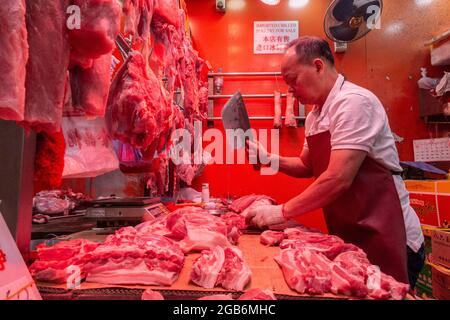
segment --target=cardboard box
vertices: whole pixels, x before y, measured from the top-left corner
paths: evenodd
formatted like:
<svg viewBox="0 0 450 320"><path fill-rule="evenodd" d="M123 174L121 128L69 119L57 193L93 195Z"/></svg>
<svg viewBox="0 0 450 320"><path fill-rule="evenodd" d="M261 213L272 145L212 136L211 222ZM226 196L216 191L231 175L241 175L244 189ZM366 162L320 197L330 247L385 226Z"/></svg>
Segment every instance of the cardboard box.
<svg viewBox="0 0 450 320"><path fill-rule="evenodd" d="M432 279L433 295L435 299L440 300L450 300L450 270L439 266L433 265L432 268Z"/></svg>
<svg viewBox="0 0 450 320"><path fill-rule="evenodd" d="M432 285L432 268L430 264L426 262L419 275L417 280L415 289L416 291L416 295L424 299L433 298ZM432 247L432 242L431 237L432 233L435 228L427 226L421 226L424 234L425 242L424 246L425 248L426 261L431 257Z"/></svg>
<svg viewBox="0 0 450 320"><path fill-rule="evenodd" d="M422 224L432 226L444 228L448 228L450 223L450 181L448 180L431 181L411 180L406 180L405 183L406 187L410 194L410 201L411 205L416 212Z"/></svg>
<svg viewBox="0 0 450 320"><path fill-rule="evenodd" d="M447 268L450 268L450 230L444 229L446 230L434 230L432 237L432 257L433 263L438 264Z"/></svg>

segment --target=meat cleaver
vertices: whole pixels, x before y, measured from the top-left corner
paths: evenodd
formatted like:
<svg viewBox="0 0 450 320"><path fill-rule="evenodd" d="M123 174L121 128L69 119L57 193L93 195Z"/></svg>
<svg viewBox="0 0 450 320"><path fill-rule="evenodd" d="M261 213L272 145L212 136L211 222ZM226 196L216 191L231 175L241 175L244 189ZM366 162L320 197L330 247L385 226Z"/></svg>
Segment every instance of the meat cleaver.
<svg viewBox="0 0 450 320"><path fill-rule="evenodd" d="M229 130L233 130L242 129L244 133L251 128L249 119L247 111L241 94L238 90L229 100L225 105L222 110L222 121L225 129ZM242 135L237 137L237 141L233 141L234 145L237 149L244 147L247 139L251 139L253 142L254 136L250 133L249 137ZM260 166L259 162L257 164L253 164L254 170L260 170Z"/></svg>

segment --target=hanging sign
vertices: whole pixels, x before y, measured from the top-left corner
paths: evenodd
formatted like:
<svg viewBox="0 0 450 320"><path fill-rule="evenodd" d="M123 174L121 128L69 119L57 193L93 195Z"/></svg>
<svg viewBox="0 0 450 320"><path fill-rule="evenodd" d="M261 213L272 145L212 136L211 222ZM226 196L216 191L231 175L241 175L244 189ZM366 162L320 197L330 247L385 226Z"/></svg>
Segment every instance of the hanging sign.
<svg viewBox="0 0 450 320"><path fill-rule="evenodd" d="M283 54L286 46L290 42L298 38L299 34L299 21L254 21L254 54Z"/></svg>
<svg viewBox="0 0 450 320"><path fill-rule="evenodd" d="M0 214L0 300L41 300L41 297L34 281L30 274L26 265L20 253L1 213Z"/></svg>

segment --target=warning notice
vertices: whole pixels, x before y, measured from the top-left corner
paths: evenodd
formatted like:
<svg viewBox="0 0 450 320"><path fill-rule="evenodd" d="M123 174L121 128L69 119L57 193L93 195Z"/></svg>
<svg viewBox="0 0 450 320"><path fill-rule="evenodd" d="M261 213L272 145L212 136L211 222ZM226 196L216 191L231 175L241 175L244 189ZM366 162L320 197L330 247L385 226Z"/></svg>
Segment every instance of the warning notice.
<svg viewBox="0 0 450 320"><path fill-rule="evenodd" d="M299 25L298 21L254 21L254 54L280 54L284 53L285 47L289 42L299 37Z"/></svg>

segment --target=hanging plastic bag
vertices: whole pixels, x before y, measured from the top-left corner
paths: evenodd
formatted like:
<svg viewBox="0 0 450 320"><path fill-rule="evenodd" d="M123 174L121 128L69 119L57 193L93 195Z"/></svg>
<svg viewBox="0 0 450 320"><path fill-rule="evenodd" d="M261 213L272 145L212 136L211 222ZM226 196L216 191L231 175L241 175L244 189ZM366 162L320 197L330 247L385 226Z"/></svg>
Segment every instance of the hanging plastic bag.
<svg viewBox="0 0 450 320"><path fill-rule="evenodd" d="M80 178L95 177L115 170L119 168L119 163L116 155L113 149L111 140L107 131L105 121L102 117L90 120L84 117L64 117L62 124L63 131L66 144L66 148L64 160L65 161L63 174L63 178Z"/></svg>

